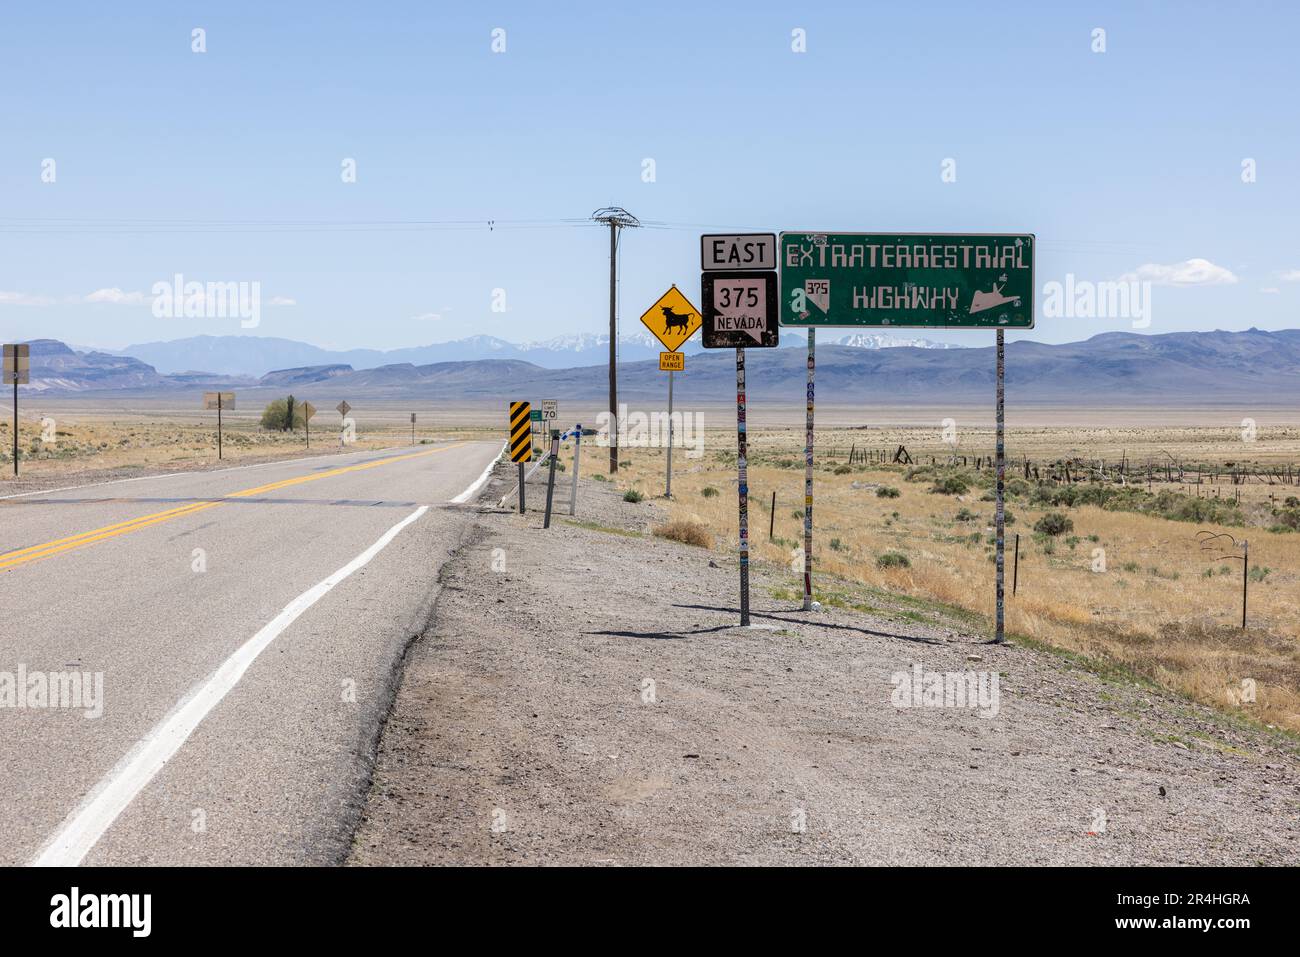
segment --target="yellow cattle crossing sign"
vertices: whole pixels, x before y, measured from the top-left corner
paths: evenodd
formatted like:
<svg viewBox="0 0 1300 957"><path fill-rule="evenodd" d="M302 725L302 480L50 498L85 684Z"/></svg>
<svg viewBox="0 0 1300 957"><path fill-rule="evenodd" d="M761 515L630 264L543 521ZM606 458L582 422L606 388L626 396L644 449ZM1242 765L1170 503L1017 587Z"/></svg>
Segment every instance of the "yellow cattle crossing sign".
<svg viewBox="0 0 1300 957"><path fill-rule="evenodd" d="M641 316L642 323L655 335L668 351L674 352L700 328L702 320L699 312L674 285Z"/></svg>
<svg viewBox="0 0 1300 957"><path fill-rule="evenodd" d="M519 463L532 461L532 444L530 424L530 403L525 401L513 401L509 407L509 449L511 461Z"/></svg>
<svg viewBox="0 0 1300 957"><path fill-rule="evenodd" d="M660 371L684 371L685 366L684 355L679 352L660 352L659 367Z"/></svg>

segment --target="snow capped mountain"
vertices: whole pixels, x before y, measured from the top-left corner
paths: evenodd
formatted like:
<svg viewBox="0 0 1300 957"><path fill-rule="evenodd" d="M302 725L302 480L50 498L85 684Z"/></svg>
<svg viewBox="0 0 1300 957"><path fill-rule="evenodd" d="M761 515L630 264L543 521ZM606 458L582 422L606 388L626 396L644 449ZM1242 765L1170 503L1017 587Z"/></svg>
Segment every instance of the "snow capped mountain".
<svg viewBox="0 0 1300 957"><path fill-rule="evenodd" d="M868 349L875 349L905 347L932 349L948 349L963 348L958 345L930 340L922 337L908 337L898 336L891 333L851 333L828 338L826 343Z"/></svg>

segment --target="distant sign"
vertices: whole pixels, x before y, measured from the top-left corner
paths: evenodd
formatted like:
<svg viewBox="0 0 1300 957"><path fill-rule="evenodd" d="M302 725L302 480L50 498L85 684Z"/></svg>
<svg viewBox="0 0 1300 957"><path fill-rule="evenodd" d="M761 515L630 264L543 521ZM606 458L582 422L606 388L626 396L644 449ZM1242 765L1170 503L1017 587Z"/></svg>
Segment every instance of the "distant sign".
<svg viewBox="0 0 1300 957"><path fill-rule="evenodd" d="M340 415L346 417L348 413L352 408L348 402L345 400L340 402L336 408Z"/></svg>
<svg viewBox="0 0 1300 957"><path fill-rule="evenodd" d="M214 409L230 410L235 408L235 393L231 392L204 392L204 408L209 410Z"/></svg>
<svg viewBox="0 0 1300 957"><path fill-rule="evenodd" d="M701 314L674 285L641 316L641 321L669 351L676 351L701 327Z"/></svg>
<svg viewBox="0 0 1300 957"><path fill-rule="evenodd" d="M702 345L706 348L733 348L776 347L778 343L778 307L777 274L773 272L719 271L702 274L704 328Z"/></svg>
<svg viewBox="0 0 1300 957"><path fill-rule="evenodd" d="M684 354L677 352L660 352L659 365L660 371L684 371L685 365L685 359Z"/></svg>
<svg viewBox="0 0 1300 957"><path fill-rule="evenodd" d="M309 402L302 403L302 408L305 421L309 421L315 414L317 410L316 407Z"/></svg>
<svg viewBox="0 0 1300 957"><path fill-rule="evenodd" d="M780 234L781 325L794 326L957 328L1032 328L1034 324L1034 234L792 233Z"/></svg>
<svg viewBox="0 0 1300 957"><path fill-rule="evenodd" d="M416 413L410 413L410 420L411 424L415 424L416 422Z"/></svg>
<svg viewBox="0 0 1300 957"><path fill-rule="evenodd" d="M722 270L773 270L777 268L777 236L772 233L749 233L745 234L706 234L701 236L701 267L703 271Z"/></svg>
<svg viewBox="0 0 1300 957"><path fill-rule="evenodd" d="M18 344L5 344L3 348L3 378L4 384L28 384L30 372L30 345L26 343Z"/></svg>
<svg viewBox="0 0 1300 957"><path fill-rule="evenodd" d="M542 408L541 415L543 420L548 423L558 419L558 400L552 399L550 400L543 400L541 404Z"/></svg>

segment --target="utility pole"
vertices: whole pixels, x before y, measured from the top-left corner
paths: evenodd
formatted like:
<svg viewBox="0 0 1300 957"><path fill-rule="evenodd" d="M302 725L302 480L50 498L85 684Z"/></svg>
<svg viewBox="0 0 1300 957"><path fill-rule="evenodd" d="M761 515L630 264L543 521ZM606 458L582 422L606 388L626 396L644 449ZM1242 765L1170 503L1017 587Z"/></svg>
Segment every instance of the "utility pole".
<svg viewBox="0 0 1300 957"><path fill-rule="evenodd" d="M617 420L617 317L616 313L617 257L618 229L640 227L640 221L621 207L607 207L595 211L591 216L592 220L608 224L610 231L609 367L610 474L618 471Z"/></svg>

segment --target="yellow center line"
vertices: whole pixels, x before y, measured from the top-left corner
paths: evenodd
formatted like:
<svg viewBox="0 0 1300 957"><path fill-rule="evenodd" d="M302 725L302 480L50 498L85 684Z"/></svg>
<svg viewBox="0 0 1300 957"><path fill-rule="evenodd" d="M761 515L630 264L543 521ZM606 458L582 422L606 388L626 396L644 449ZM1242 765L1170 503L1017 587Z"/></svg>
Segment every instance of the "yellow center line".
<svg viewBox="0 0 1300 957"><path fill-rule="evenodd" d="M217 499L205 500L130 519L78 534L0 554L0 571L54 555L225 504L229 500L250 497L287 487L451 450L468 444L461 442L439 448L394 456L368 462L295 477L228 494Z"/></svg>

